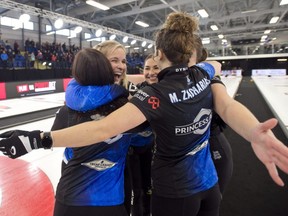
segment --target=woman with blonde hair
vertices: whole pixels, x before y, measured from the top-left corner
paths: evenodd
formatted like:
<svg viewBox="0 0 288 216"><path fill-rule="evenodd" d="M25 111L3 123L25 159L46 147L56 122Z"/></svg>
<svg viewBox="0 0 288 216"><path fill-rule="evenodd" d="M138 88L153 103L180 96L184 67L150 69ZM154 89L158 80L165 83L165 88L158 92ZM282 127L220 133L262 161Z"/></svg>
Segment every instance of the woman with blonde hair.
<svg viewBox="0 0 288 216"><path fill-rule="evenodd" d="M118 42L113 40L108 40L95 45L93 48L104 54L109 61L111 65L112 69L114 73L114 80L115 84L122 86L127 90L129 94L128 98L131 98L133 94L137 91L137 87L131 82L127 79L127 69L126 50L124 46ZM70 95L70 99L68 102L66 99L66 104L71 108L78 110L82 110L81 106L84 104L87 108L91 102L91 106L94 106L95 100L99 100L98 89L99 88L93 87L86 87L90 89L85 91L85 96L76 91L72 91ZM131 201L132 195L131 182L131 178L129 166L129 157L127 157L126 160L124 174L124 189L125 193L124 200L124 205L128 214L130 213L131 209ZM100 96L101 102L109 101L110 103L110 98L104 95L101 98ZM75 86L69 84L66 91L70 92L70 88ZM86 89L82 87L81 89ZM98 95L96 98L95 95Z"/></svg>
<svg viewBox="0 0 288 216"><path fill-rule="evenodd" d="M131 135L127 134L123 134L115 139L108 139L98 145L93 145L80 148L72 148L66 147L64 151L61 170L61 177L57 186L55 201L54 216L86 216L90 215L117 216L127 216L126 210L123 204L124 200L123 181L123 170L125 162L125 154L122 153L128 151ZM128 102L128 93L126 89L121 86L114 83L114 74L111 65L105 56L97 50L91 48L87 48L79 51L76 55L73 63L72 70L73 79L69 83L65 93L66 105L60 108L57 113L51 130L58 130L89 121L97 121ZM69 107L75 100L77 94L78 109ZM93 98L87 98L87 97L93 89Z"/></svg>

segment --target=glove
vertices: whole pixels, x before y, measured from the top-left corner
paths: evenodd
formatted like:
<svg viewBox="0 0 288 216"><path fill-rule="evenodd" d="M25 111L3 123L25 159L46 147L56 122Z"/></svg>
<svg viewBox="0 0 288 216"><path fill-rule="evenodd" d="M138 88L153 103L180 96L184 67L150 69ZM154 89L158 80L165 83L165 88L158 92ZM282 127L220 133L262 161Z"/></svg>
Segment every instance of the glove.
<svg viewBox="0 0 288 216"><path fill-rule="evenodd" d="M41 131L39 130L31 131L31 132L19 130L11 130L0 134L0 151L2 151L4 155L14 159L21 156L26 154L34 149L36 149L43 148L40 135Z"/></svg>

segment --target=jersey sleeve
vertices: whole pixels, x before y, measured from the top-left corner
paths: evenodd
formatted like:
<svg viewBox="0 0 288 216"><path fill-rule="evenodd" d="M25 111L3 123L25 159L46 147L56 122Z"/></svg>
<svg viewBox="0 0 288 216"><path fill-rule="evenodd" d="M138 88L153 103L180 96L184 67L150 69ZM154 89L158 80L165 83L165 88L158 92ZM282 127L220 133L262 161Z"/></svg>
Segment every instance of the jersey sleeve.
<svg viewBox="0 0 288 216"><path fill-rule="evenodd" d="M221 84L226 87L224 83L222 81L220 76L218 75L216 76L214 76L211 81L211 84L215 84L216 83Z"/></svg>
<svg viewBox="0 0 288 216"><path fill-rule="evenodd" d="M195 65L206 71L209 75L210 79L212 79L215 75L215 71L214 67L210 64L206 62L202 62Z"/></svg>
<svg viewBox="0 0 288 216"><path fill-rule="evenodd" d="M56 113L56 114L53 124L51 128L51 131L58 130L65 128L69 127L68 126L68 110L67 106L62 106Z"/></svg>
<svg viewBox="0 0 288 216"><path fill-rule="evenodd" d="M130 100L129 102L136 106L144 115L145 116L147 121L150 122L151 119L154 119L158 117L156 116L155 116L157 112L155 112L158 106L159 106L160 100L153 94L149 91L149 87L147 86L142 89L138 90Z"/></svg>
<svg viewBox="0 0 288 216"><path fill-rule="evenodd" d="M119 85L111 84L113 85L95 86L91 85L85 86L80 85L74 78L69 83L66 90L65 95L65 101L67 106L72 109L79 111L84 112L95 109L105 104L108 104L116 98L122 96L128 97L128 93L126 89Z"/></svg>

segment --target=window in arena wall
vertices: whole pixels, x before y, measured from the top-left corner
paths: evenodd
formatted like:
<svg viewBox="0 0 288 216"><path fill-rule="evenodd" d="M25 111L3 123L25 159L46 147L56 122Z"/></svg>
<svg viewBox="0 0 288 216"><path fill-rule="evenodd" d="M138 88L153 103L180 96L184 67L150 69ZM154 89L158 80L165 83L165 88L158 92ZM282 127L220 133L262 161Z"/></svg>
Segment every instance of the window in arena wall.
<svg viewBox="0 0 288 216"><path fill-rule="evenodd" d="M60 29L62 30L57 30L56 33L57 35L68 36L66 37L70 36L70 33L69 29ZM46 32L48 32L52 31L52 26L50 25L45 25Z"/></svg>
<svg viewBox="0 0 288 216"><path fill-rule="evenodd" d="M6 26L13 27L17 25L18 22L19 24L19 19L12 18L4 16L5 17L1 17L1 25ZM24 25L24 29L33 30L34 30L34 23L29 21L27 22L25 22Z"/></svg>
<svg viewBox="0 0 288 216"><path fill-rule="evenodd" d="M87 39L91 38L91 34L87 33L84 33L84 38Z"/></svg>
<svg viewBox="0 0 288 216"><path fill-rule="evenodd" d="M50 25L45 25L46 32L52 31L52 26Z"/></svg>

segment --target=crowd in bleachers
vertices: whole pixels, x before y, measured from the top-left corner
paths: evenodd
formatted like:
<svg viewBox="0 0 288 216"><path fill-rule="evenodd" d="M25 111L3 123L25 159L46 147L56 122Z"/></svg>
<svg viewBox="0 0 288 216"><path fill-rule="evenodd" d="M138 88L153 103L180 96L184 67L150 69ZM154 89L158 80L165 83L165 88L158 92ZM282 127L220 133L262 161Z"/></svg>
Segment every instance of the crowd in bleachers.
<svg viewBox="0 0 288 216"><path fill-rule="evenodd" d="M24 44L24 48L22 51L17 41L14 42L13 46L7 41L0 40L0 69L63 69L67 69L71 68L75 54L81 49L74 45L69 45L58 43L53 42L53 43L46 42L41 44L41 45L33 40L27 39ZM127 53L127 66L128 70L127 73L132 74L138 74L142 72L145 56L142 54L136 52L132 53Z"/></svg>
<svg viewBox="0 0 288 216"><path fill-rule="evenodd" d="M26 39L24 50L20 50L19 45L17 41L14 42L13 47L6 41L0 40L0 68L7 69L24 69L22 68L31 69L33 68L38 69L43 68L44 65L46 69L52 68L59 69L64 69L71 68L72 62L76 53L78 52L80 48L74 45L68 46L66 44L54 43L45 42L40 45L39 43L36 43L32 40Z"/></svg>
<svg viewBox="0 0 288 216"><path fill-rule="evenodd" d="M144 61L146 57L142 54L135 52L133 53L129 53L126 55L127 65L127 73L130 74L137 74L142 73L142 70L144 65Z"/></svg>

